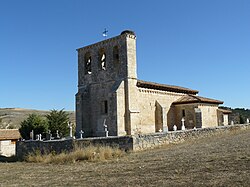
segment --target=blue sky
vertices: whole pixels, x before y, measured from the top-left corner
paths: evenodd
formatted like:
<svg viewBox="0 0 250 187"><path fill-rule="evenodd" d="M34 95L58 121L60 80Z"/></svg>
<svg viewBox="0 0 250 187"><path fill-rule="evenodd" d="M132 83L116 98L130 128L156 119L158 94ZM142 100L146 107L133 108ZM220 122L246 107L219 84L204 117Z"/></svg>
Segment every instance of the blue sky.
<svg viewBox="0 0 250 187"><path fill-rule="evenodd" d="M250 27L250 0L166 0L142 1L128 0L124 1L112 0L101 1L95 0L27 0L23 1L15 0L1 0L0 6L0 108L9 107L16 107L48 110L53 109L75 110L75 94L77 90L77 48L103 40L102 32L104 28L108 28L108 37L119 35L121 31L128 29L135 30L137 37L137 50L138 78L143 80L181 86L199 90L199 95L216 99L223 100L225 106L250 108Z"/></svg>

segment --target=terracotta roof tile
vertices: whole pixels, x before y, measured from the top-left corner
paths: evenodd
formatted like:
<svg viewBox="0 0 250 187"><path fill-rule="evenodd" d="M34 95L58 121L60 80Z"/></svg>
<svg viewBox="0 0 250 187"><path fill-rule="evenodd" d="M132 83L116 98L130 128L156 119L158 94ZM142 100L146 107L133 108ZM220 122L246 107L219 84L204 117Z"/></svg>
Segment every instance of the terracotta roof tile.
<svg viewBox="0 0 250 187"><path fill-rule="evenodd" d="M137 80L137 87L148 88L153 89L167 91L172 92L183 93L192 94L196 94L199 92L196 90L194 90L182 87L171 85L162 84L150 82L139 80Z"/></svg>
<svg viewBox="0 0 250 187"><path fill-rule="evenodd" d="M225 114L229 114L233 112L230 110L222 109L220 108L217 110Z"/></svg>
<svg viewBox="0 0 250 187"><path fill-rule="evenodd" d="M0 140L13 140L18 139L20 138L20 134L18 129L0 129Z"/></svg>
<svg viewBox="0 0 250 187"><path fill-rule="evenodd" d="M208 98L198 96L194 95L188 95L181 97L181 98L174 102L172 103L175 105L180 104L195 103L203 103L218 104L223 104L223 101L216 100Z"/></svg>

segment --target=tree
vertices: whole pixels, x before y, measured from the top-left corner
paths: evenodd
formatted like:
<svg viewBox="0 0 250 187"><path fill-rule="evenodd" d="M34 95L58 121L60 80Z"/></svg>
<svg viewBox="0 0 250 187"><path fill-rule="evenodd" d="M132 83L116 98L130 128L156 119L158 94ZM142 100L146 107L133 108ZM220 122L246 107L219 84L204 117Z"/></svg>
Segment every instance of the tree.
<svg viewBox="0 0 250 187"><path fill-rule="evenodd" d="M30 133L33 129L34 135L35 136L37 134L42 134L47 132L48 128L48 126L47 121L40 116L36 114L30 114L27 119L21 122L21 128L20 126L19 131L22 137L23 138L27 140L30 139Z"/></svg>
<svg viewBox="0 0 250 187"><path fill-rule="evenodd" d="M244 124L245 122L245 121L242 115L239 116L240 122L240 124Z"/></svg>
<svg viewBox="0 0 250 187"><path fill-rule="evenodd" d="M68 135L69 133L68 123L69 121L69 115L68 113L64 111L64 109L57 111L59 110L52 109L54 110L51 110L50 114L46 115L46 117L48 121L48 126L51 131L52 134L55 134L58 129L60 135L64 137Z"/></svg>

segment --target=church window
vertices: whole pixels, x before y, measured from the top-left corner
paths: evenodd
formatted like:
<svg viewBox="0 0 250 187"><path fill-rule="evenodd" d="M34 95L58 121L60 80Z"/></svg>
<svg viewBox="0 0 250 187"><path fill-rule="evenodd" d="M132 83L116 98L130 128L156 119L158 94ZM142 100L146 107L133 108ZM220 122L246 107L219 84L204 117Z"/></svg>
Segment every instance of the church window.
<svg viewBox="0 0 250 187"><path fill-rule="evenodd" d="M103 102L102 100L101 106L102 104L101 109L102 114L107 114L108 112L108 102L109 101L105 100Z"/></svg>
<svg viewBox="0 0 250 187"><path fill-rule="evenodd" d="M92 73L91 68L91 64L92 60L90 54L91 53L86 53L85 56L85 74L91 74Z"/></svg>
<svg viewBox="0 0 250 187"><path fill-rule="evenodd" d="M115 46L113 49L113 59L115 63L118 63L119 61L119 50L118 46Z"/></svg>
<svg viewBox="0 0 250 187"><path fill-rule="evenodd" d="M104 50L105 49L101 49L99 52L99 57L100 69L102 70L106 70L106 54Z"/></svg>
<svg viewBox="0 0 250 187"><path fill-rule="evenodd" d="M185 117L185 110L183 108L182 113L182 117Z"/></svg>

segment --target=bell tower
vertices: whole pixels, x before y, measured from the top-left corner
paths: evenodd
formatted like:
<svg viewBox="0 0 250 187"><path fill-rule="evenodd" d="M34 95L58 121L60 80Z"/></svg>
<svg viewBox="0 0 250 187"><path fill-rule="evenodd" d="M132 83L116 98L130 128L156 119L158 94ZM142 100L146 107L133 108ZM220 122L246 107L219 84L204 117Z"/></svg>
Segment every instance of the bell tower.
<svg viewBox="0 0 250 187"><path fill-rule="evenodd" d="M78 53L78 92L76 95L76 129L77 137L80 130L84 130L84 137L99 136L105 136L105 130L104 126L106 125L110 136L114 136L131 134L131 108L136 108L136 84L137 80L136 59L136 37L133 31L125 30L120 35L77 49Z"/></svg>

